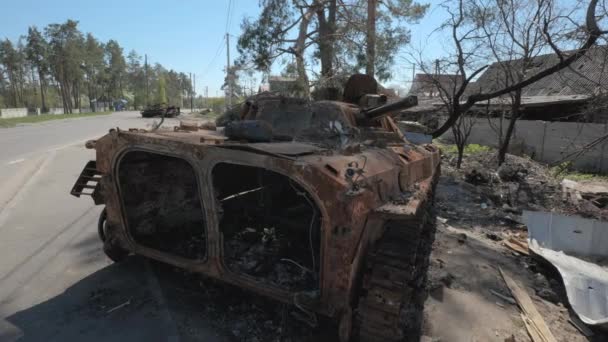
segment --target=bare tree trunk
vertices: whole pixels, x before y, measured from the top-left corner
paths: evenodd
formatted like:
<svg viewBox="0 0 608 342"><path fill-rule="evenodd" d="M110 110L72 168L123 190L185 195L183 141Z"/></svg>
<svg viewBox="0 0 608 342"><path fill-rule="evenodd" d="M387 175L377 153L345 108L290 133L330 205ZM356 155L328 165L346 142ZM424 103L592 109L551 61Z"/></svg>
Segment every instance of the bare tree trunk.
<svg viewBox="0 0 608 342"><path fill-rule="evenodd" d="M321 65L321 78L323 83L328 83L332 80L333 76L334 40L335 42L336 20L336 0L328 0L328 12L326 17L325 10L325 5L320 5L316 12L318 17L319 33L319 45Z"/></svg>
<svg viewBox="0 0 608 342"><path fill-rule="evenodd" d="M461 168L463 157L464 150L464 146L457 145L457 159L456 168L459 169Z"/></svg>
<svg viewBox="0 0 608 342"><path fill-rule="evenodd" d="M44 75L40 69L38 71L40 87L41 101L41 113L46 113L48 110L46 105L45 86L45 82Z"/></svg>
<svg viewBox="0 0 608 342"><path fill-rule="evenodd" d="M586 27L585 28L587 36L582 45L575 50L569 52L567 57L564 56L562 51L558 51L556 47L552 46L560 58L557 63L547 68L545 68L519 82L506 86L501 89L495 90L489 93L482 93L470 95L462 106L462 112L458 113L451 113L446 121L437 129L432 133L433 137L439 137L454 125L457 120L459 115L471 108L475 103L499 97L517 91L567 67L582 57L589 49L595 45L597 41L605 32L600 29L595 15L599 0L590 0L585 18ZM460 18L452 27L453 34L458 48L458 58L462 60L465 55L460 44L461 41L457 39L455 35L458 27L462 22L462 14ZM474 74L466 78L457 92L458 97L463 94L471 79L472 81ZM464 11L460 2L460 12ZM476 72L482 71L484 67Z"/></svg>
<svg viewBox="0 0 608 342"><path fill-rule="evenodd" d="M367 16L367 20L366 57L366 74L370 76L374 77L375 73L375 59L376 51L375 47L376 37L376 22L377 0L368 0Z"/></svg>
<svg viewBox="0 0 608 342"><path fill-rule="evenodd" d="M505 157L509 147L510 141L514 131L516 122L519 118L520 114L521 94L522 93L521 89L515 92L512 103L511 110L511 115L508 127L501 145L499 148L497 159L498 159L498 166L502 165L505 161Z"/></svg>
<svg viewBox="0 0 608 342"><path fill-rule="evenodd" d="M298 76L298 88L302 90L302 95L307 99L310 95L310 88L309 81L305 67L304 53L307 34L308 28L313 12L309 10L302 17L299 28L299 32L297 40L295 44L294 50L296 61L296 68Z"/></svg>
<svg viewBox="0 0 608 342"><path fill-rule="evenodd" d="M66 100L66 92L64 82L60 81L59 82L59 89L61 94L63 109L64 114L68 114L69 112L69 108L68 104Z"/></svg>

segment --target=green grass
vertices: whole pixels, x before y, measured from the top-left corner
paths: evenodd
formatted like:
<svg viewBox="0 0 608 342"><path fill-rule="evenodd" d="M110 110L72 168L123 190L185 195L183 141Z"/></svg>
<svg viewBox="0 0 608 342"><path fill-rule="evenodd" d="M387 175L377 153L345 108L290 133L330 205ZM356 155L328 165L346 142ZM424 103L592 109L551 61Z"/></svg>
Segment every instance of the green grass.
<svg viewBox="0 0 608 342"><path fill-rule="evenodd" d="M608 181L608 175L597 174L591 173L585 173L572 170L572 162L565 162L561 164L556 166L555 166L550 169L553 176L560 180L566 178L575 181L601 181L605 182Z"/></svg>
<svg viewBox="0 0 608 342"><path fill-rule="evenodd" d="M586 173L574 172L566 172L568 173L563 173L558 176L561 178L565 178L576 181L599 181L608 182L608 175L602 175Z"/></svg>
<svg viewBox="0 0 608 342"><path fill-rule="evenodd" d="M96 116L103 115L107 115L112 113L112 111L103 111L105 112L100 112L77 114L59 114L61 115L46 114L16 118L12 118L0 119L0 127L4 128L13 127L17 124L26 123L35 123L47 121L64 119L77 118Z"/></svg>
<svg viewBox="0 0 608 342"><path fill-rule="evenodd" d="M212 112L201 114L202 113L197 113L193 114L194 117L202 119L206 119L211 121L215 121L217 118L218 117L223 114L223 112L219 112L213 111Z"/></svg>
<svg viewBox="0 0 608 342"><path fill-rule="evenodd" d="M490 147L477 144L469 144L465 146L464 153L466 155L473 155L485 152L488 152L494 150ZM435 141L434 144L436 144L444 153L449 154L457 154L457 146L454 144L445 144Z"/></svg>

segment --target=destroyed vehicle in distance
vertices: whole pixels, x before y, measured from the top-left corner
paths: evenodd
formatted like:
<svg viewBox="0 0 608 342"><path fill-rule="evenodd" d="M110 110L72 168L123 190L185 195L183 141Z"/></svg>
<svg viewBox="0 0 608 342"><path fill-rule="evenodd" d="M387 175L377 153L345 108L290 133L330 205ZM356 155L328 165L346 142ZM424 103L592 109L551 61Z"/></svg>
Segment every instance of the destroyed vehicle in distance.
<svg viewBox="0 0 608 342"><path fill-rule="evenodd" d="M416 97L411 97L387 104L385 96L374 94L375 79L355 74L346 85L343 101L310 101L278 96L259 97L244 103L240 118L227 124L224 130L181 129L167 130L115 129L87 146L96 150L96 160L87 163L71 192L74 196L91 195L96 204L105 205L98 227L105 254L117 262L134 253L210 277L292 306L313 324L319 317L336 323L340 341L404 341L415 337L420 326L426 276L434 230L432 211L434 188L439 175L440 151L432 144L416 145L407 141L390 116L398 110L416 105Z"/></svg>
<svg viewBox="0 0 608 342"><path fill-rule="evenodd" d="M180 115L180 107L172 106L168 106L161 104L154 104L156 105L149 106L141 112L142 117L146 118L166 116L164 117L175 117Z"/></svg>

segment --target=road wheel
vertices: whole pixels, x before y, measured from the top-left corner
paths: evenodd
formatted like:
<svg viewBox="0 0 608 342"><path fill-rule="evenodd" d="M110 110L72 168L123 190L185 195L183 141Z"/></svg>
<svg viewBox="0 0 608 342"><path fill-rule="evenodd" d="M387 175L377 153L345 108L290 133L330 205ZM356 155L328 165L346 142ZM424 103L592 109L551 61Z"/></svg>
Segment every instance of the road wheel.
<svg viewBox="0 0 608 342"><path fill-rule="evenodd" d="M103 250L106 255L109 258L114 262L118 263L124 260L128 257L129 253L128 251L117 245L108 241L109 242L104 242Z"/></svg>
<svg viewBox="0 0 608 342"><path fill-rule="evenodd" d="M105 206L99 217L98 222L98 235L101 241L104 242L106 241L106 234L105 230L106 228L107 212Z"/></svg>
<svg viewBox="0 0 608 342"><path fill-rule="evenodd" d="M107 215L106 208L104 208L99 217L98 224L98 233L99 237L103 243L103 251L112 261L116 262L120 262L124 260L129 254L129 252L121 247L112 239L108 239L107 228Z"/></svg>

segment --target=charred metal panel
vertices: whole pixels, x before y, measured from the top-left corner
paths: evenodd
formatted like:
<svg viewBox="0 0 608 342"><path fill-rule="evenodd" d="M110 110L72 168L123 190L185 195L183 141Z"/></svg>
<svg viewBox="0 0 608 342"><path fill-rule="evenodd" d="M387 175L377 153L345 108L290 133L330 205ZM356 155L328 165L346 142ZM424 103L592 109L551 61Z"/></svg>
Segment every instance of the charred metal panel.
<svg viewBox="0 0 608 342"><path fill-rule="evenodd" d="M200 260L205 258L207 247L205 228L205 218L200 196L196 173L192 166L186 161L182 159L159 154L136 150L127 152L121 159L118 165L118 181L120 185L121 197L130 235L138 243L144 246L190 259Z"/></svg>

